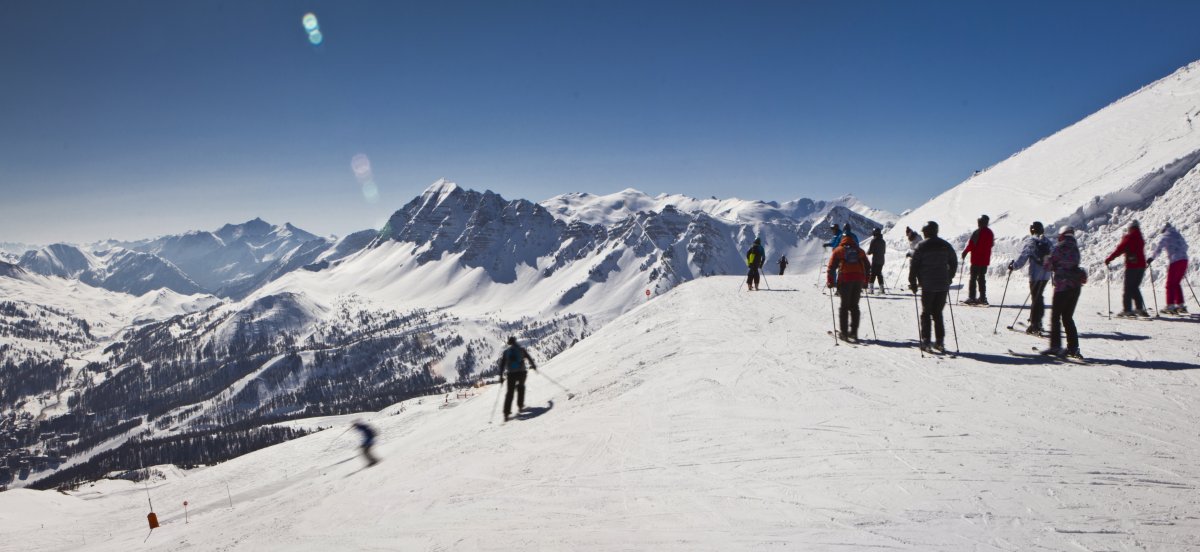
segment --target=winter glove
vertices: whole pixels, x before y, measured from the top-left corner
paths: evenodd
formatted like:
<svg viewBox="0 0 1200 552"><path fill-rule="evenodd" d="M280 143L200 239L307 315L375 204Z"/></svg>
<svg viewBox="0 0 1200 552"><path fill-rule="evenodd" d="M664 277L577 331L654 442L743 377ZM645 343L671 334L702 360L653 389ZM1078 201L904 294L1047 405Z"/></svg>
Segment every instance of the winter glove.
<svg viewBox="0 0 1200 552"><path fill-rule="evenodd" d="M830 281L828 282L827 283L827 288L833 288L835 287L835 283L831 281Z"/></svg>
<svg viewBox="0 0 1200 552"><path fill-rule="evenodd" d="M824 246L822 247L826 248L830 248L831 246L831 245L827 243L822 245Z"/></svg>
<svg viewBox="0 0 1200 552"><path fill-rule="evenodd" d="M1007 266L1008 271L1010 271L1010 272L1014 270L1014 262L1010 261Z"/></svg>
<svg viewBox="0 0 1200 552"><path fill-rule="evenodd" d="M968 252L964 251L961 256L961 258L965 260L965 259L968 254Z"/></svg>
<svg viewBox="0 0 1200 552"><path fill-rule="evenodd" d="M915 283L911 283L909 287L911 291L915 294L918 290L918 285Z"/></svg>
<svg viewBox="0 0 1200 552"><path fill-rule="evenodd" d="M911 258L912 256L912 252L906 252L906 258Z"/></svg>
<svg viewBox="0 0 1200 552"><path fill-rule="evenodd" d="M534 370L538 370L538 367L536 365L532 365L531 363L531 369Z"/></svg>
<svg viewBox="0 0 1200 552"><path fill-rule="evenodd" d="M502 376L500 376L499 381L500 384L503 384L505 380L506 379Z"/></svg>

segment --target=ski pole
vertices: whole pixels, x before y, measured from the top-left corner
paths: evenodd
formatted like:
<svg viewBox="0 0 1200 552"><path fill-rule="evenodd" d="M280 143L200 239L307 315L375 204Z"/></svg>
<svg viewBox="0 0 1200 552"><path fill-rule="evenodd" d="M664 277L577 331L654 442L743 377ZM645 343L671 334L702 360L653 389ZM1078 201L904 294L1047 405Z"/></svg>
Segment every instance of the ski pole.
<svg viewBox="0 0 1200 552"><path fill-rule="evenodd" d="M873 337L874 341L878 341L877 335L873 319L873 312L870 303L870 299L868 294L866 300L868 308L868 311L872 329Z"/></svg>
<svg viewBox="0 0 1200 552"><path fill-rule="evenodd" d="M761 279L768 289L769 290L771 290L765 274L765 270L763 270L763 267L760 267L758 271Z"/></svg>
<svg viewBox="0 0 1200 552"><path fill-rule="evenodd" d="M960 273L958 279L959 289L957 293L955 301L959 301L961 298L961 292L963 287L962 280L962 276L966 266L964 262L960 267Z"/></svg>
<svg viewBox="0 0 1200 552"><path fill-rule="evenodd" d="M831 318L833 329L832 335L834 340L835 346L839 346L837 335L837 324L836 315L834 310L833 293L828 293L829 298L831 307Z"/></svg>
<svg viewBox="0 0 1200 552"><path fill-rule="evenodd" d="M896 284L893 287L893 289L900 289L899 285L904 271L905 266L906 266L908 261L908 257L906 256L903 262L900 270L897 276Z"/></svg>
<svg viewBox="0 0 1200 552"><path fill-rule="evenodd" d="M341 433L330 442L325 449L327 452L332 446L337 441L349 431L354 427L349 427Z"/></svg>
<svg viewBox="0 0 1200 552"><path fill-rule="evenodd" d="M1200 307L1200 299L1197 299L1197 297L1193 287L1191 285L1189 280L1188 280L1185 275L1184 281L1188 284L1189 289L1191 292L1193 296L1194 301L1196 301L1199 309Z"/></svg>
<svg viewBox="0 0 1200 552"><path fill-rule="evenodd" d="M1154 275L1153 268L1148 266L1148 269L1150 273L1151 286L1152 290L1152 297L1154 302L1155 308L1155 317L1159 317L1159 309L1157 301L1157 295Z"/></svg>
<svg viewBox="0 0 1200 552"><path fill-rule="evenodd" d="M996 334L998 331L998 326L1003 308L1006 296L1007 289L1011 278L1012 270L1009 270L1006 278L1006 282L1001 301L993 333Z"/></svg>
<svg viewBox="0 0 1200 552"><path fill-rule="evenodd" d="M821 279L822 274L822 270L826 268L826 256L822 252L821 263L818 267L817 275L817 279L815 285L819 287Z"/></svg>
<svg viewBox="0 0 1200 552"><path fill-rule="evenodd" d="M533 369L533 371L549 381L553 384L561 389L568 394L568 399L574 398L575 394L568 389L564 386L556 381L552 378L543 374L537 369Z"/></svg>
<svg viewBox="0 0 1200 552"><path fill-rule="evenodd" d="M960 349L957 335L956 324L952 303L950 305L950 310L952 321L952 326L956 349L956 354L960 353Z"/></svg>
<svg viewBox="0 0 1200 552"><path fill-rule="evenodd" d="M1011 326L1006 327L1011 330L1015 328L1019 317L1024 307L1028 302L1031 298L1031 291L1027 296L1025 300L1017 312L1016 316L1014 316L1014 320Z"/></svg>
<svg viewBox="0 0 1200 552"><path fill-rule="evenodd" d="M914 306L915 311L917 315L916 319L917 325L917 331L919 347L920 352L923 359L924 357L924 351L921 338L921 319L919 307L919 303L917 298L917 294L915 290L913 290Z"/></svg>
<svg viewBox="0 0 1200 552"><path fill-rule="evenodd" d="M501 395L504 394L504 385L501 380L501 382L498 386L498 392L496 396L491 414L489 417L489 424L492 424L495 418L495 414L499 404Z"/></svg>
<svg viewBox="0 0 1200 552"><path fill-rule="evenodd" d="M1108 304L1108 319L1111 320L1112 318L1111 295L1111 271L1106 263L1106 292Z"/></svg>

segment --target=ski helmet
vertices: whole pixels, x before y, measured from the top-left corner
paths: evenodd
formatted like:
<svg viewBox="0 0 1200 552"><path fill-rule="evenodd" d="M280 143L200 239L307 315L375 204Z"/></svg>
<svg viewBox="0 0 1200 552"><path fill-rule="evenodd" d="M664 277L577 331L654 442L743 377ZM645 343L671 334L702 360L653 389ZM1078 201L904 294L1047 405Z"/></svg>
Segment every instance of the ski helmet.
<svg viewBox="0 0 1200 552"><path fill-rule="evenodd" d="M936 237L939 229L938 224L934 221L928 221L921 231L927 237Z"/></svg>
<svg viewBox="0 0 1200 552"><path fill-rule="evenodd" d="M982 226L987 226L990 220L989 216L985 214L980 216L977 222Z"/></svg>
<svg viewBox="0 0 1200 552"><path fill-rule="evenodd" d="M507 341L508 345L516 345L517 341L515 337L509 337Z"/></svg>
<svg viewBox="0 0 1200 552"><path fill-rule="evenodd" d="M1138 220L1134 219L1130 224L1130 228L1135 228L1140 229L1140 224Z"/></svg>

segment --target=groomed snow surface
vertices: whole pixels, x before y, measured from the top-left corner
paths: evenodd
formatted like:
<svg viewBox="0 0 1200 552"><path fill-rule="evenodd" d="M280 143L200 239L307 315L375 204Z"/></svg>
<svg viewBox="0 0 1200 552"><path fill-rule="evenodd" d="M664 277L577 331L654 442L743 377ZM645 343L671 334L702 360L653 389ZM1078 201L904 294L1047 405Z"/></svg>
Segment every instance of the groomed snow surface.
<svg viewBox="0 0 1200 552"><path fill-rule="evenodd" d="M529 374L530 418L503 423L494 416L496 385L468 397L414 401L365 416L378 428L380 465L364 470L345 418L328 420L336 428L213 466L187 472L167 469L148 486L162 527L147 535L147 492L141 484L105 480L68 494L19 490L0 494L0 550L695 550L1194 550L1200 548L1200 381L1194 320L1110 321L1095 314L1105 306L1104 285L1088 287L1077 315L1089 366L1009 356L1006 349L1029 350L1046 342L1004 329L1016 313L1005 309L995 336L996 308L955 308L962 356L924 359L914 347L915 307L910 295L875 296L870 302L880 342L864 346L833 345L829 302L809 274L768 278L774 291L742 292L735 277L712 277L688 283L635 309L541 367L546 375L575 394L573 399L543 375ZM1007 301L1015 307L1024 295L1023 282L1015 277ZM865 302L860 336L872 336ZM1000 298L1003 281L992 280L993 301ZM190 501L188 524L181 504Z"/></svg>

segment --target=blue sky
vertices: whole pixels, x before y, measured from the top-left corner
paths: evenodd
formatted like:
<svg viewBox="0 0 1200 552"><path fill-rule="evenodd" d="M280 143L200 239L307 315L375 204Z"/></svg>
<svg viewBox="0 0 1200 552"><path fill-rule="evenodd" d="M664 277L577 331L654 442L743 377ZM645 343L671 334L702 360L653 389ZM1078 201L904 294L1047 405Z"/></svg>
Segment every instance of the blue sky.
<svg viewBox="0 0 1200 552"><path fill-rule="evenodd" d="M874 2L446 1L92 2L8 0L0 43L0 241L44 242L147 237L262 217L277 224L289 222L318 233L343 233L381 225L388 215L441 176L470 188L536 200L571 191L608 193L632 186L647 192L758 199L829 198L851 192L870 205L897 211L916 206L972 174L1200 57L1200 2L1032 2L884 1ZM309 11L317 15L324 42L312 46L300 21ZM351 159L360 154L370 161L371 175L354 173ZM379 195L368 197L361 181L369 176Z"/></svg>

